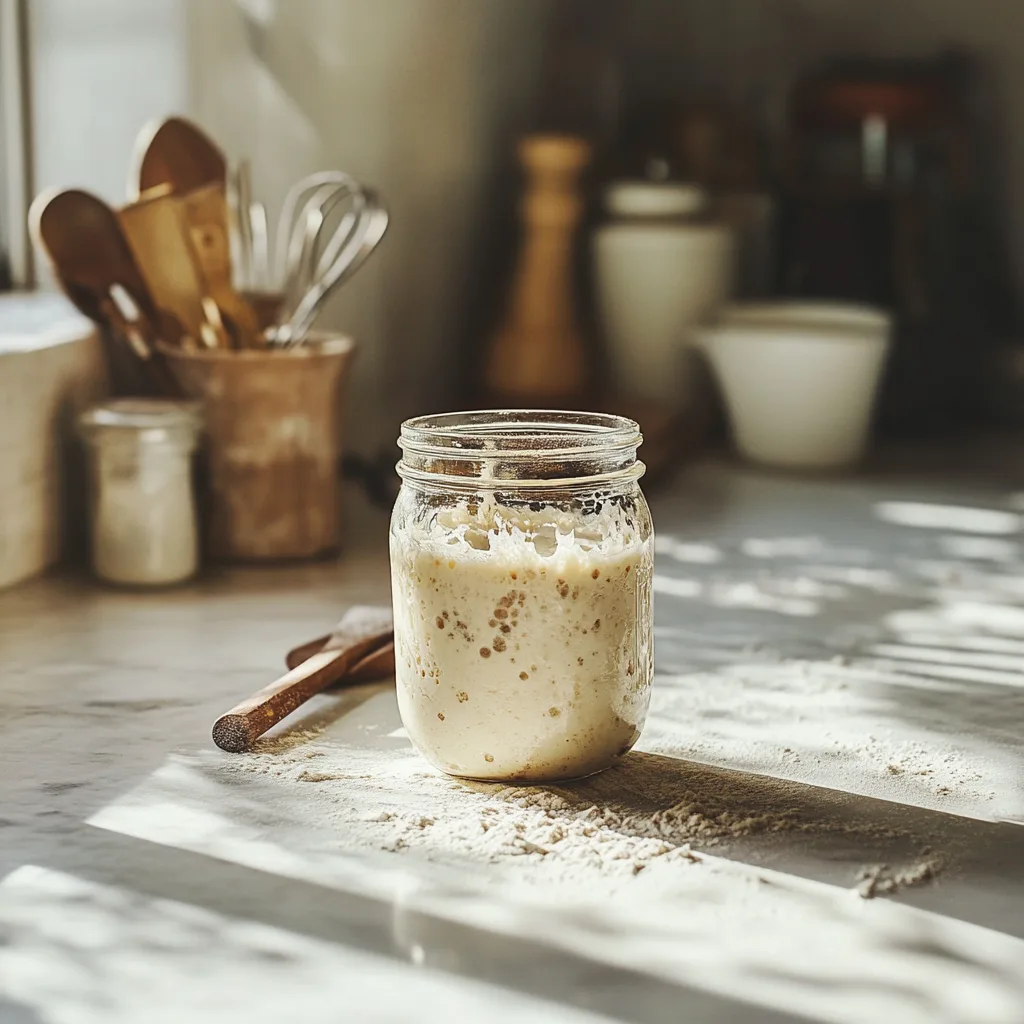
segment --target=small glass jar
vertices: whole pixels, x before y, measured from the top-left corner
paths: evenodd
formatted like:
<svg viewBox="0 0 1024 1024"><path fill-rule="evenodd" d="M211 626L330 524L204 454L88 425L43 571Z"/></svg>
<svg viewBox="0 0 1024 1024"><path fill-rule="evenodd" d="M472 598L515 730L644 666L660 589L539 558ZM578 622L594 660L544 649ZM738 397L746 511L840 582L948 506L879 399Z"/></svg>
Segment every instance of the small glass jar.
<svg viewBox="0 0 1024 1024"><path fill-rule="evenodd" d="M607 769L635 745L646 718L653 674L652 602L653 532L649 509L638 484L645 468L635 455L642 439L636 422L611 415L548 411L448 413L406 421L400 434L402 487L392 517L390 537L399 708L410 740L431 763L448 774L476 779L534 782L576 779Z"/></svg>
<svg viewBox="0 0 1024 1024"><path fill-rule="evenodd" d="M199 406L195 403L156 399L117 399L87 410L79 419L79 429L89 455L92 566L96 576L111 583L140 586L161 586L182 582L195 574L198 566L197 513L193 487L192 456L197 446L201 423Z"/></svg>

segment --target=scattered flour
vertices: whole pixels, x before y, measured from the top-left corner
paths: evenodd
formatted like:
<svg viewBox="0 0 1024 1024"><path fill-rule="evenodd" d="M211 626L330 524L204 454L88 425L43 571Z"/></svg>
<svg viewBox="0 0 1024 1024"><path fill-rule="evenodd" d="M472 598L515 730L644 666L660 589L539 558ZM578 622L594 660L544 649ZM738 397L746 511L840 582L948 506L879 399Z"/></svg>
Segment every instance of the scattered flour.
<svg viewBox="0 0 1024 1024"><path fill-rule="evenodd" d="M877 865L863 868L858 876L857 894L865 899L871 899L878 895L889 895L930 882L937 876L941 869L939 862L932 859L923 859L917 863L898 869L891 868L887 865Z"/></svg>
<svg viewBox="0 0 1024 1024"><path fill-rule="evenodd" d="M321 725L300 729L290 729L276 736L260 738L252 748L252 754L267 754L278 755L297 750L301 750L300 758L307 760L315 756L323 756L323 752L311 749L307 749L310 741L315 740L323 734L325 726Z"/></svg>
<svg viewBox="0 0 1024 1024"><path fill-rule="evenodd" d="M763 644L759 648L733 649L718 670L666 673L658 678L640 749L758 772L944 811L987 818L1012 815L1020 806L1017 743L1011 734L1013 692L1009 690L998 704L987 705L981 696L965 704L936 684L899 671L896 666L835 655L818 659L787 657ZM960 718L954 727L946 716L953 705ZM1010 716L1009 727L1000 722L999 715Z"/></svg>
<svg viewBox="0 0 1024 1024"><path fill-rule="evenodd" d="M672 859L690 863L699 850L725 846L747 836L825 828L843 830L842 823L810 824L781 798L778 784L715 788L729 773L694 784L688 768L661 771L657 754L973 817L1020 820L1021 690L1018 669L1024 666L1024 613L1019 564L973 566L948 560L1014 553L901 537L861 549L839 549L808 534L771 538L658 538L661 623L657 630L659 672L646 729L635 752L614 772L572 787L520 789L455 782L427 769L403 748L383 753L330 746L315 732L268 741L230 770L311 784L286 788L316 802L316 812L364 849L388 849L428 858L485 861L531 877L617 878ZM889 893L933 879L939 862L927 857L903 868L866 867L857 888L866 897Z"/></svg>
<svg viewBox="0 0 1024 1024"><path fill-rule="evenodd" d="M315 783L318 815L344 828L346 843L392 851L406 850L449 858L453 856L494 864L530 858L545 876L634 875L655 860L699 860L693 848L713 848L730 839L756 834L789 831L803 827L793 810L764 808L749 790L741 794L699 792L687 786L685 767L669 773L659 763L665 760L637 754L611 773L571 787L519 787L454 780L430 769L410 750L375 751L364 748L327 747L308 734L265 741L249 754L224 762L227 771Z"/></svg>
<svg viewBox="0 0 1024 1024"><path fill-rule="evenodd" d="M313 772L304 769L297 777L297 781L312 782L317 783L345 779L347 775L336 773Z"/></svg>
<svg viewBox="0 0 1024 1024"><path fill-rule="evenodd" d="M329 826L346 849L395 852L450 864L486 864L501 877L527 883L591 886L613 891L654 864L699 863L702 851L724 850L744 837L828 830L878 838L897 834L844 820L812 820L786 797L786 784L637 752L611 771L571 786L520 787L452 779L430 768L411 750L332 745L314 730L301 737L264 741L252 753L222 762L225 771L240 775L277 777L272 799L313 802L303 816ZM292 781L319 785L291 786Z"/></svg>

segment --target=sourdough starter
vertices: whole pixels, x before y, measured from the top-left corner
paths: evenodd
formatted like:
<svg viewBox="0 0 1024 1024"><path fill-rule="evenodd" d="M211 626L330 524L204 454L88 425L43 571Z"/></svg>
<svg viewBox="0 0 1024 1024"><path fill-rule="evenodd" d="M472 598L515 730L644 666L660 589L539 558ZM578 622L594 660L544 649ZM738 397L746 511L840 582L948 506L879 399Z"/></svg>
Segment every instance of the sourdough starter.
<svg viewBox="0 0 1024 1024"><path fill-rule="evenodd" d="M399 527L392 533L392 567L399 707L409 738L434 765L450 774L474 778L540 781L581 777L606 768L632 747L640 733L648 707L653 667L651 628L652 539L642 539L617 508L583 520L555 511L520 512L492 504L470 511L464 506L442 512L426 527Z"/></svg>

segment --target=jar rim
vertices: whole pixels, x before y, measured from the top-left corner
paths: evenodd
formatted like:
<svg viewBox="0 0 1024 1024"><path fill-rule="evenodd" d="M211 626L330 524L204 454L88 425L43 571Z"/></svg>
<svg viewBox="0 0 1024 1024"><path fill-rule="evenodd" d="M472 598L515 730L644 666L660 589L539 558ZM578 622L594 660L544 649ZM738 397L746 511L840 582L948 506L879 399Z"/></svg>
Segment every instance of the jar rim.
<svg viewBox="0 0 1024 1024"><path fill-rule="evenodd" d="M558 410L508 409L441 413L416 417L403 422L398 444L404 453L397 472L406 481L478 488L538 488L554 484L560 488L592 485L616 480L639 479L645 468L635 455L643 439L637 422L615 414Z"/></svg>
<svg viewBox="0 0 1024 1024"><path fill-rule="evenodd" d="M639 426L635 421L615 414L556 410L519 409L515 410L479 410L425 415L406 420L402 425L398 445L406 453L450 457L456 452L472 452L475 457L485 458L492 455L503 460L572 457L606 454L620 448L637 448L643 441Z"/></svg>
<svg viewBox="0 0 1024 1024"><path fill-rule="evenodd" d="M121 398L110 400L85 410L78 418L77 433L82 442L91 447L104 445L158 447L168 446L190 452L196 448L203 425L201 404L195 401L161 398Z"/></svg>
<svg viewBox="0 0 1024 1024"><path fill-rule="evenodd" d="M115 398L91 407L81 414L79 421L81 428L101 427L140 430L181 427L199 429L202 421L200 402L161 398Z"/></svg>

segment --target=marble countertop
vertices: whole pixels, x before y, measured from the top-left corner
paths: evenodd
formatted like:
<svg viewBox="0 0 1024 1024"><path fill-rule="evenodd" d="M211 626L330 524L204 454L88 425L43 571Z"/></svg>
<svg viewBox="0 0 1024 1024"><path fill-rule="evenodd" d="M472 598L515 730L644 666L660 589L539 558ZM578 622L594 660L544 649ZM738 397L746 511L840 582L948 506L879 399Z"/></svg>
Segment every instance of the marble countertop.
<svg viewBox="0 0 1024 1024"><path fill-rule="evenodd" d="M184 588L157 594L106 590L77 575L55 575L0 594L0 1019L4 1024L195 1021L632 1021L1024 1021L1024 472L1016 483L1013 460L964 459L970 472L952 474L950 453L880 464L859 477L793 480L712 460L690 467L652 501L658 533L656 600L657 686L647 730L625 765L589 782L552 791L578 842L477 856L453 842L451 824L537 809L498 787L467 787L433 774L408 747L387 682L317 698L262 751L239 759L213 749L208 730L219 713L275 676L288 647L325 631L349 603L388 601L385 518L364 509L355 516L354 539L338 562L283 569L221 569ZM625 854L593 858L579 821L605 811L596 835ZM664 826L662 803L696 809Z"/></svg>

